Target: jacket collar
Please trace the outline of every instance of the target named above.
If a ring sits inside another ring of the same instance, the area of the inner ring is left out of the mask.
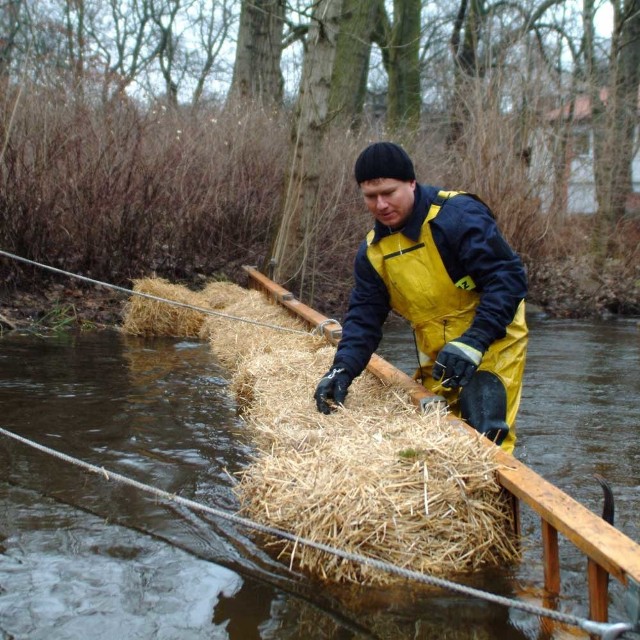
[[[394,233],[399,232],[415,242],[419,239],[426,212],[431,204],[431,199],[428,197],[426,188],[420,184],[416,183],[414,202],[413,209],[404,227],[395,231],[376,220],[374,224],[374,236],[372,240],[373,245],[383,238]]]

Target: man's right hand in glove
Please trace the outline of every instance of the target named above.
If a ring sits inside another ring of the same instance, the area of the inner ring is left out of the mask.
[[[331,367],[331,369],[320,381],[316,389],[314,396],[318,411],[324,414],[329,414],[335,409],[337,404],[343,404],[347,394],[348,388],[352,381],[351,375],[343,367]]]

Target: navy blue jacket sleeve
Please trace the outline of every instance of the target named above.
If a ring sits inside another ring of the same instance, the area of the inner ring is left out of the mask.
[[[527,295],[527,282],[524,267],[519,257],[509,246],[501,234],[491,212],[483,202],[471,196],[461,195],[450,199],[432,222],[432,229],[445,263],[454,273],[450,273],[454,282],[468,274],[475,282],[480,299],[471,327],[464,334],[486,349],[493,342],[506,334],[506,328],[512,321],[519,304]]]
[[[338,345],[334,362],[334,366],[344,367],[352,377],[358,376],[365,368],[380,342],[384,323],[390,310],[389,296],[384,283],[371,264],[366,255],[367,244],[365,240],[360,246],[355,259],[354,272],[355,283],[350,295],[348,309],[342,327],[342,337]]]

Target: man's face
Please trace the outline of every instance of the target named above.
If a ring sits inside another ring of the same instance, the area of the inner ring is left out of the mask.
[[[404,226],[413,209],[416,181],[402,181],[390,178],[380,178],[368,181],[359,184],[366,205],[375,218],[381,223],[393,229],[398,229]]]

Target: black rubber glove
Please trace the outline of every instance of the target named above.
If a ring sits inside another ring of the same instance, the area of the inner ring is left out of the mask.
[[[328,414],[335,409],[337,404],[343,404],[347,394],[348,388],[352,381],[351,375],[343,367],[332,367],[330,371],[321,379],[316,389],[314,396],[318,411],[324,414]]]
[[[463,387],[468,384],[480,363],[484,354],[481,350],[466,343],[465,339],[461,337],[446,344],[439,353],[432,370],[432,377],[441,382],[442,387],[452,389]]]

